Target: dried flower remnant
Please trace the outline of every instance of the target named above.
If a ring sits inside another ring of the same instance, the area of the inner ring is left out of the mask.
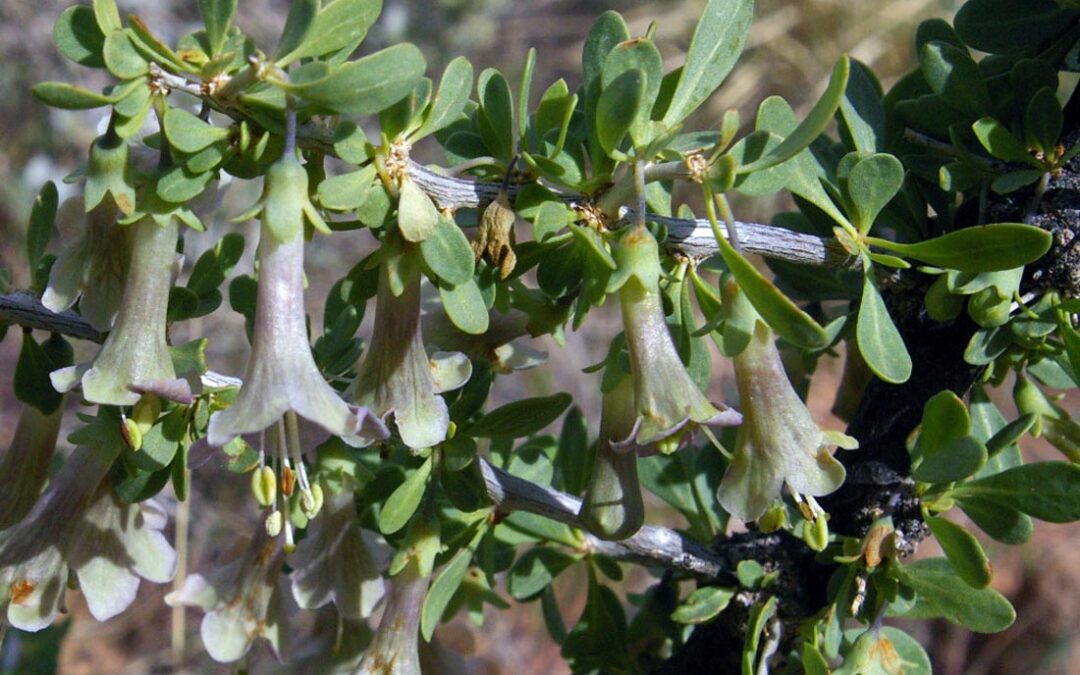
[[[395,576],[391,578],[387,602],[375,636],[360,663],[356,675],[421,675],[419,655],[419,627],[423,603],[428,587],[428,577],[422,575],[417,561],[413,559]]]
[[[609,286],[618,290],[632,378],[637,419],[633,432],[613,444],[617,450],[632,444],[642,448],[654,444],[662,452],[673,452],[699,426],[733,426],[742,422],[742,415],[727,406],[709,402],[687,372],[678,354],[665,318],[659,281],[662,273],[656,239],[643,227],[636,227],[623,235],[615,249],[617,269]]]
[[[80,447],[70,456],[25,520],[0,533],[0,606],[6,605],[7,621],[14,627],[32,632],[50,626],[59,610],[70,570],[74,571],[92,615],[102,622],[122,612],[134,601],[141,577],[160,584],[172,580],[177,556],[162,534],[167,519],[163,510],[152,500],[137,504],[122,503],[101,483],[120,450],[118,431],[106,441]]]
[[[439,394],[462,386],[471,375],[471,363],[460,353],[438,353],[429,358],[425,350],[421,328],[421,272],[417,246],[397,239],[392,233],[384,245],[384,256],[380,270],[374,327],[371,342],[358,369],[358,375],[347,393],[354,402],[366,406],[382,417],[392,415],[402,442],[414,449],[429,448],[445,440],[450,420],[447,405]]]
[[[756,321],[752,338],[744,350],[733,359],[744,420],[738,431],[735,453],[718,489],[718,500],[725,510],[745,521],[757,519],[779,498],[785,484],[796,495],[811,497],[826,495],[837,489],[845,479],[845,468],[832,454],[830,446],[840,445],[848,450],[858,446],[854,439],[838,433],[821,431],[789,381],[776,348],[772,331],[762,321]]]
[[[247,654],[256,638],[268,639],[276,656],[281,659],[288,643],[287,609],[284,600],[288,594],[281,572],[285,557],[280,538],[269,536],[261,526],[252,540],[242,546],[241,552],[235,559],[207,574],[193,574],[186,579],[183,587],[167,595],[164,600],[171,606],[198,606],[206,612],[200,624],[200,635],[209,655],[216,661],[226,663],[237,661]]]
[[[513,248],[514,240],[514,224],[517,216],[511,207],[505,187],[492,202],[484,210],[477,231],[476,239],[472,243],[476,261],[486,259],[492,267],[498,269],[500,278],[505,279],[512,273],[516,265],[516,255]]]

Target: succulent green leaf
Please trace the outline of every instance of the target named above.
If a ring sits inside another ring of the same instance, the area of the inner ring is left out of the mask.
[[[495,68],[489,68],[480,73],[477,83],[477,91],[480,107],[477,123],[481,138],[491,154],[504,162],[509,163],[513,152],[514,143],[513,110],[513,98],[507,79]]]
[[[471,279],[464,283],[453,285],[440,281],[438,285],[440,297],[444,308],[452,323],[463,332],[474,335],[480,335],[487,331],[489,324],[488,310],[480,289],[475,280]]]
[[[702,624],[710,621],[726,608],[736,593],[733,589],[715,586],[705,586],[692,592],[683,603],[679,605],[673,613],[671,618],[678,623],[687,624]]]
[[[116,4],[116,0],[93,0],[92,6],[96,22],[103,33],[107,35],[112,32],[122,28],[121,18]]]
[[[1037,260],[1048,251],[1052,243],[1051,234],[1037,227],[1018,223],[1001,223],[965,228],[926,241],[910,244],[899,243],[877,238],[868,238],[869,243],[930,265],[971,273],[1000,271],[1013,269]]]
[[[376,169],[373,164],[358,170],[323,179],[319,184],[317,191],[319,204],[324,208],[335,211],[350,211],[356,209],[362,205],[366,199],[376,177]]]
[[[940,617],[965,626],[978,633],[995,633],[1003,630],[1012,624],[1016,617],[1015,611],[1007,599],[991,588],[975,589],[963,582],[945,558],[929,558],[907,565],[894,565],[892,569],[899,580],[914,589],[918,596],[916,606],[904,615],[911,618],[927,618]]]
[[[826,90],[803,121],[777,146],[767,154],[745,166],[740,166],[739,173],[749,173],[771,167],[786,161],[802,151],[821,135],[832,120],[844,97],[850,70],[850,62],[847,56],[842,56],[834,67]]]
[[[532,435],[556,420],[569,406],[572,401],[571,394],[560,393],[547,397],[524,399],[509,403],[486,414],[465,431],[471,436],[486,438],[517,438]]]
[[[430,641],[434,631],[455,594],[464,580],[469,568],[474,551],[471,547],[464,547],[457,552],[446,566],[442,569],[429,588],[422,605],[420,630],[424,640]]]
[[[319,11],[320,5],[320,0],[291,0],[283,31],[274,54],[274,61],[281,63],[288,63],[279,59],[300,48],[312,26]]]
[[[379,528],[382,533],[387,535],[395,533],[406,525],[418,508],[426,491],[432,469],[432,459],[428,458],[416,471],[406,477],[405,481],[395,489],[387,499],[379,515]]]
[[[448,63],[440,81],[438,91],[426,111],[423,124],[411,135],[411,139],[416,140],[442,130],[461,117],[469,100],[473,79],[473,67],[466,58],[459,56]]]
[[[355,48],[363,39],[381,12],[383,0],[332,0],[319,9],[316,1],[317,14],[310,20],[310,24],[299,42],[286,53],[279,47],[275,62],[282,65],[306,58],[319,57],[351,46]],[[304,7],[305,16],[309,9]]]
[[[1017,467],[980,479],[963,483],[955,487],[950,494],[959,500],[974,497],[1012,508],[1038,519],[1056,523],[1064,523],[1080,519],[1080,465],[1064,462],[1038,462]]]
[[[401,43],[331,69],[324,77],[300,83],[277,82],[278,86],[297,97],[337,112],[355,115],[369,115],[386,109],[412,92],[424,72],[426,66],[423,55],[417,47],[408,43]]]
[[[992,108],[988,88],[977,65],[967,51],[945,42],[929,42],[920,49],[919,58],[923,75],[928,85],[949,106],[969,115],[976,116],[986,115]]]
[[[1064,118],[1062,108],[1054,91],[1047,87],[1043,87],[1034,94],[1027,105],[1025,119],[1025,132],[1028,144],[1041,148],[1045,153],[1049,154],[1053,152],[1061,134],[1064,123]]]
[[[98,25],[92,8],[82,5],[67,7],[59,16],[53,30],[53,40],[62,54],[74,62],[84,66],[98,68],[105,66],[102,54],[105,38],[105,34]]]
[[[474,254],[467,238],[451,217],[439,213],[436,227],[433,233],[420,244],[420,252],[428,268],[440,279],[453,286],[468,283],[474,276]]]
[[[43,186],[35,199],[32,207],[26,235],[26,251],[30,269],[36,269],[44,253],[53,234],[58,206],[58,192],[55,185],[52,181],[48,181]]]
[[[431,198],[411,179],[405,178],[401,184],[399,193],[398,216],[398,226],[404,238],[411,242],[422,242],[435,232],[440,215]]]
[[[882,102],[882,93],[880,84],[871,70],[859,61],[852,61],[848,80],[839,109],[840,119],[846,130],[847,136],[851,139],[855,151],[866,153],[874,153],[883,149],[885,137],[885,111]]]
[[[230,132],[227,128],[216,127],[204,121],[194,114],[178,108],[168,108],[164,116],[164,132],[170,144],[179,151],[186,153],[196,153],[216,142],[228,138]]]
[[[987,588],[992,578],[992,568],[985,552],[975,537],[961,526],[941,517],[931,516],[926,521],[950,563],[960,578],[973,588]]]
[[[79,110],[90,109],[110,105],[116,102],[117,97],[97,93],[62,82],[42,82],[32,87],[32,94],[41,102],[53,107],[71,110]]]
[[[1060,2],[1052,0],[1030,0],[1020,3],[1009,0],[970,0],[961,6],[956,15],[954,23],[957,31],[967,44],[979,50],[997,54],[1018,52],[1037,47],[1045,41],[1075,23],[1078,12],[1074,9],[1063,9]]]
[[[720,86],[731,70],[741,53],[747,37],[753,14],[753,0],[711,0],[706,6],[694,32],[684,66],[662,121],[669,128],[673,128],[695,110]]]
[[[601,88],[602,92],[619,77],[628,71],[637,70],[643,74],[644,85],[641,103],[635,108],[636,116],[629,129],[634,145],[643,146],[648,142],[649,119],[652,105],[658,96],[663,76],[663,62],[659,51],[651,40],[643,37],[619,43],[609,52],[602,65]]]
[[[972,128],[976,136],[985,149],[993,156],[1004,161],[1030,163],[1032,159],[1023,143],[1005,126],[992,117],[982,117],[973,124]]]
[[[1020,545],[1029,541],[1033,533],[1034,525],[1030,516],[1011,507],[978,497],[966,497],[957,500],[957,504],[970,519],[986,534],[996,540],[1009,545]]]
[[[848,196],[851,202],[851,215],[858,230],[862,233],[869,232],[879,214],[899,190],[903,182],[904,169],[897,157],[887,154],[874,154],[859,160],[851,169],[846,184]]]
[[[198,0],[198,6],[205,28],[210,51],[208,55],[212,57],[221,53],[226,41],[237,7],[237,0]]]
[[[856,327],[856,336],[859,349],[871,371],[886,382],[899,383],[906,381],[911,375],[912,362],[902,338],[891,318],[880,294],[872,279],[872,273],[865,276]]]
[[[576,561],[574,557],[558,549],[547,546],[537,546],[525,551],[513,564],[507,578],[508,591],[516,600],[523,601],[534,598],[550,585],[559,574]]]
[[[117,29],[108,34],[103,45],[103,56],[106,67],[115,77],[123,80],[138,77],[146,74],[148,70],[148,63],[135,47],[127,31]]]

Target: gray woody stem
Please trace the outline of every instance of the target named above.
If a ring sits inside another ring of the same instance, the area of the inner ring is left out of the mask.
[[[730,574],[730,570],[720,558],[700,544],[666,528],[646,525],[634,536],[619,542],[605,541],[587,534],[583,538],[586,549],[620,560],[658,565],[711,579]],[[530,482],[502,470],[481,458],[479,464],[488,496],[499,511],[506,512],[517,510],[526,511],[564,523],[574,528],[585,529],[577,515],[581,504],[577,498]],[[0,320],[98,342],[105,338],[73,312],[52,313],[30,294],[19,292],[0,296]],[[211,372],[203,376],[204,382],[214,386],[236,386],[241,383],[238,379]]]
[[[857,269],[858,261],[833,240],[759,224],[735,222],[742,251],[804,265]],[[443,209],[451,209],[476,207],[493,201],[499,192],[500,184],[466,180],[443,175],[410,160],[409,176]],[[692,220],[667,217],[650,214],[647,219],[665,225],[668,229],[668,242],[674,249],[695,257],[705,257],[716,253],[717,248],[709,222],[704,219]],[[151,77],[170,89],[181,91],[200,98],[219,111],[238,119],[244,116],[227,100],[221,100],[203,84],[164,71],[155,64],[151,64]],[[624,191],[617,185],[609,194],[601,195],[597,203],[605,211],[618,212],[620,225],[632,223],[634,210],[627,207],[619,208]],[[324,130],[307,126],[297,131],[300,144],[317,147],[326,154],[333,154],[332,142]],[[646,181],[657,180],[681,173],[675,162],[646,168]],[[585,201],[584,195],[562,194],[562,198],[571,204]]]

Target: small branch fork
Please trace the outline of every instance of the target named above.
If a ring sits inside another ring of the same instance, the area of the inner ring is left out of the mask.
[[[760,224],[736,222],[735,227],[743,251],[767,257],[810,266],[857,269],[859,262],[833,240]],[[487,204],[496,198],[501,187],[499,183],[466,180],[441,174],[410,160],[409,175],[442,209],[474,208]],[[706,257],[717,252],[717,246],[707,219],[690,220],[649,214],[647,220],[659,223],[668,229],[668,246],[692,257]],[[235,119],[242,119],[244,115],[228,102],[212,95],[203,84],[165,71],[155,64],[151,64],[151,78],[165,88],[183,92],[199,98],[215,109]],[[298,142],[302,145],[315,146],[328,155],[334,154],[331,140],[323,129],[307,126],[298,130]],[[646,179],[652,181],[685,172],[680,161],[646,167]],[[628,225],[634,221],[635,209],[615,204],[610,210],[618,215],[616,226]],[[614,201],[622,202],[620,190],[612,189],[610,195],[602,195],[598,202],[606,209]],[[569,203],[583,203],[589,200],[583,195],[570,193],[561,195]]]
[[[585,549],[619,560],[679,570],[704,579],[730,578],[733,572],[725,561],[701,544],[667,528],[646,525],[631,538],[619,542],[605,541],[585,533],[583,540]],[[580,500],[564,493],[532,483],[496,467],[484,458],[478,458],[488,497],[499,512],[525,511],[555,520],[584,531],[584,527],[578,518]],[[74,312],[54,313],[44,307],[33,295],[23,292],[0,295],[0,320],[24,326],[63,334],[100,343],[105,338]],[[241,380],[209,371],[203,381],[215,386],[238,386]]]

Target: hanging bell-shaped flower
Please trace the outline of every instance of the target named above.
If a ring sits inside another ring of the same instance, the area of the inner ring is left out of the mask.
[[[118,430],[108,441],[80,447],[70,456],[24,521],[0,533],[0,607],[6,606],[7,622],[21,630],[36,631],[50,626],[60,608],[70,569],[74,571],[92,615],[102,622],[122,612],[134,601],[141,577],[162,584],[172,579],[177,556],[161,532],[167,520],[164,512],[153,500],[137,504],[121,503],[101,481],[119,452]]]
[[[6,484],[6,489],[0,492],[0,530],[6,529],[20,521],[32,508],[38,499],[48,477],[59,432],[63,411],[62,404],[46,415],[30,404],[22,408],[11,445],[6,452],[0,456],[0,473]]]
[[[378,628],[373,639],[359,665],[356,675],[421,675],[418,645],[421,611],[428,587],[428,577],[422,575],[417,561],[413,559],[395,576],[391,578],[389,595]]]
[[[74,197],[64,202],[57,213],[57,223],[63,248],[51,269],[48,283],[42,298],[42,305],[55,312],[61,312],[71,308],[79,300],[79,314],[99,332],[110,331],[123,295],[131,254],[131,228],[117,225],[119,213],[113,202],[106,200],[86,213],[83,208],[81,198]]]
[[[261,526],[252,541],[244,545],[240,555],[206,575],[193,574],[186,578],[183,587],[166,595],[165,600],[169,606],[198,606],[206,612],[200,626],[201,638],[208,653],[215,661],[226,663],[237,661],[249,651],[256,638],[262,637],[268,640],[279,660],[286,649],[288,639],[287,608],[284,602],[287,593],[281,572],[285,557],[280,538],[269,536]]]
[[[632,377],[637,418],[635,429],[625,438],[614,443],[617,450],[632,443],[640,447],[655,444],[661,452],[673,452],[698,425],[729,426],[740,424],[742,415],[722,403],[709,402],[687,372],[680,358],[665,319],[660,286],[661,271],[657,241],[645,227],[636,227],[623,235],[615,249],[617,269],[609,286],[618,290]]]
[[[292,568],[291,581],[293,596],[301,608],[313,610],[332,602],[343,619],[358,621],[368,617],[384,594],[384,582],[371,549],[378,547],[386,548],[373,533],[362,531],[358,520],[351,490],[344,489],[327,495],[321,515],[312,520],[304,540],[300,542],[289,561]]]
[[[590,479],[579,514],[588,529],[598,537],[610,540],[625,539],[639,530],[644,521],[644,508],[637,470],[637,454],[631,447],[613,448],[612,440],[625,438],[631,434],[636,423],[633,382],[629,376],[623,376],[617,385],[604,394],[599,437]]]
[[[308,339],[304,301],[304,218],[319,218],[309,202],[307,174],[296,158],[286,154],[271,167],[266,176],[263,196],[256,213],[262,213],[262,223],[258,253],[258,286],[252,351],[238,398],[228,409],[215,413],[210,420],[208,438],[212,445],[221,446],[239,435],[258,432],[277,422],[289,411],[319,425],[352,445],[361,446],[386,438],[389,432],[383,423],[366,409],[348,405],[322,377],[314,360]]]
[[[450,420],[447,405],[439,394],[460,387],[471,376],[471,362],[461,353],[438,353],[429,358],[425,350],[421,328],[421,275],[418,246],[402,241],[391,233],[386,244],[380,272],[373,336],[348,395],[354,402],[367,406],[380,416],[392,415],[403,443],[413,449],[429,448],[445,440]]]
[[[92,143],[85,173],[84,200],[85,210],[89,212],[108,199],[125,215],[130,215],[135,210],[136,198],[133,168],[129,159],[129,144],[117,135],[110,125],[109,129]]]
[[[168,347],[166,334],[168,298],[176,266],[178,222],[170,217],[163,226],[153,217],[147,214],[131,225],[131,257],[124,291],[116,321],[94,362],[53,371],[52,384],[59,391],[67,391],[81,381],[84,399],[92,403],[123,406],[136,404],[143,392],[148,391],[186,402],[190,399],[190,389],[185,381],[177,379]]]
[[[718,500],[726,511],[745,521],[757,519],[780,497],[784,485],[798,495],[813,497],[829,494],[838,488],[845,479],[845,468],[832,454],[831,447],[838,445],[848,449],[858,447],[855,440],[842,434],[821,430],[789,381],[776,348],[772,331],[761,321],[757,319],[749,344],[733,359],[744,420],[738,431],[735,453],[718,489]]]

